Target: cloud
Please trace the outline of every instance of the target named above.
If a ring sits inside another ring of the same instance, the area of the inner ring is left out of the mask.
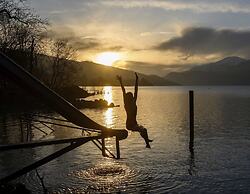
[[[64,0],[60,0],[61,3],[54,5],[59,8],[49,11],[49,13],[54,14],[63,14],[68,13],[72,11],[77,12],[81,12],[85,10],[85,8],[89,9],[90,8],[97,8],[101,6],[123,8],[129,9],[132,8],[152,8],[161,9],[169,11],[181,11],[185,10],[189,11],[205,13],[217,13],[215,12],[225,13],[229,12],[234,13],[250,13],[250,3],[245,0],[219,0],[221,1],[215,0],[206,0],[201,1],[197,0],[177,0],[173,1],[169,0],[76,0],[72,1]],[[74,9],[65,9],[65,7],[74,7]],[[48,0],[47,4],[54,4]],[[42,3],[44,7],[46,3]],[[47,9],[51,9],[51,7],[47,7]]]
[[[247,2],[242,0],[238,1],[226,0],[219,1],[213,0],[206,1],[188,0],[190,1],[184,0],[171,1],[161,0],[110,0],[100,1],[104,5],[116,7],[131,8],[158,8],[166,10],[174,11],[187,10],[197,12],[210,13],[219,12],[226,13],[224,12],[239,13],[250,13],[250,3]]]
[[[84,36],[76,35],[71,28],[65,27],[58,27],[60,28],[49,30],[43,35],[54,40],[64,40],[68,41],[71,46],[79,51],[92,50],[99,51],[97,52],[108,51],[122,51],[127,50],[122,46],[118,45],[114,45],[104,40],[94,36]]]
[[[97,39],[99,38],[95,38],[77,37],[68,37],[67,39],[73,48],[74,48],[80,51],[89,50],[94,50],[99,52],[108,51],[123,51],[126,49],[122,46],[116,45],[114,45],[107,43],[103,40]]]
[[[102,40],[95,38],[91,38],[73,37],[68,37],[67,39],[73,48],[74,48],[80,51],[89,50],[94,50],[98,52],[109,51],[122,51],[126,49],[121,46],[117,45],[110,45]]]
[[[45,35],[47,37],[56,40],[64,40],[68,41],[71,46],[76,49],[81,51],[84,50],[94,49],[100,47],[101,45],[98,39],[92,37],[84,36],[77,36],[70,28],[64,27],[56,30],[48,30]]]
[[[153,32],[149,31],[145,31],[147,32],[142,32],[141,31],[140,36],[144,37],[149,36],[155,36],[153,35],[157,36],[162,35],[163,36],[168,35],[172,35],[173,33],[174,32],[162,31],[151,31]]]
[[[74,48],[81,51],[86,50],[99,48],[101,45],[98,41],[98,40],[91,38],[85,39],[87,38],[73,37],[72,39],[68,39],[68,40],[73,48]]]
[[[158,50],[167,51],[165,50],[177,51],[188,56],[197,55],[207,55],[211,54],[228,55],[238,55],[246,57],[250,57],[250,31],[239,31],[227,29],[223,30],[218,30],[211,28],[205,28],[199,27],[201,28],[187,28],[183,30],[181,36],[172,38],[168,40],[161,43],[154,48]]]

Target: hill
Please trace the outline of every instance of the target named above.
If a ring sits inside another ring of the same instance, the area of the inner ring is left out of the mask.
[[[135,79],[134,71],[126,70],[114,67],[111,67],[98,64],[91,62],[86,61],[82,62],[78,62],[74,61],[73,63],[78,66],[80,75],[79,74],[79,79],[80,83],[78,84],[89,85],[117,85],[119,84],[116,79],[116,75],[121,75],[123,78],[125,86],[126,85],[134,85]],[[140,73],[138,73],[140,81],[140,85],[174,85],[174,83],[155,75],[147,75]]]
[[[117,85],[120,83],[116,79],[116,75],[121,75],[123,79],[125,85],[134,85],[135,79],[134,71],[122,69],[115,67],[106,66],[92,62],[88,61],[84,61],[80,62],[72,60],[64,60],[68,67],[67,68],[70,74],[68,79],[76,85],[96,86],[101,85]],[[148,75],[138,72],[139,77],[140,85],[148,86],[153,85],[161,86],[162,85],[176,85],[176,84],[163,78],[156,75]],[[45,71],[49,71],[52,62],[52,58],[44,55],[39,57],[41,62],[40,66],[44,67]]]
[[[166,79],[183,85],[250,85],[250,75],[249,77],[250,69],[250,61],[239,57],[228,57],[213,63],[199,65],[194,67],[189,70],[182,72],[172,72],[165,76]]]

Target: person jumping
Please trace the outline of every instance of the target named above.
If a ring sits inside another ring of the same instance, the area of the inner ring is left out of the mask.
[[[136,79],[135,83],[135,87],[134,96],[133,95],[131,92],[127,92],[126,94],[125,87],[123,86],[122,77],[117,75],[117,78],[120,83],[122,89],[123,95],[124,105],[127,116],[126,125],[126,127],[128,130],[135,131],[139,132],[141,136],[145,141],[146,145],[146,148],[151,148],[149,143],[153,141],[154,140],[150,140],[148,137],[147,129],[140,125],[139,126],[136,119],[137,113],[137,106],[136,104],[138,92],[138,77],[137,73],[135,73]]]

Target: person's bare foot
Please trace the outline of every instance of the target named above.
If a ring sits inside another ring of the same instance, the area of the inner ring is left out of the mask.
[[[146,144],[146,148],[151,148],[150,144]]]

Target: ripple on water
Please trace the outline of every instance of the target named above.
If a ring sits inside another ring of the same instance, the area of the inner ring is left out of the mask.
[[[169,191],[176,187],[176,184],[171,180],[172,178],[170,173],[169,176],[165,176],[169,181],[161,184],[157,184],[159,181],[160,176],[156,173],[149,169],[145,169],[136,167],[135,168],[131,167],[124,163],[110,159],[97,163],[93,166],[86,169],[80,169],[70,172],[67,179],[69,184],[61,186],[55,193],[107,193],[122,192],[129,193],[163,191]]]
[[[85,192],[89,192],[93,191],[97,192],[126,191],[126,187],[131,184],[137,175],[137,172],[125,164],[117,162],[112,160],[109,160],[102,163],[95,164],[94,166],[84,170],[78,170],[71,173],[68,175],[77,179],[82,182],[85,182],[86,185]]]

